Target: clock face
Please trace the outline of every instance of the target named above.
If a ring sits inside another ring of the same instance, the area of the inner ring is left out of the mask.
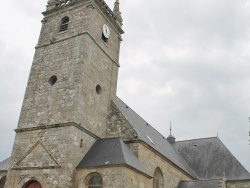
[[[108,39],[110,36],[110,32],[109,28],[105,23],[103,26],[103,33],[104,37]]]

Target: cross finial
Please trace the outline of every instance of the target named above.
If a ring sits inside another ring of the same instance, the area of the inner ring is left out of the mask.
[[[170,135],[172,135],[172,124],[170,120]]]

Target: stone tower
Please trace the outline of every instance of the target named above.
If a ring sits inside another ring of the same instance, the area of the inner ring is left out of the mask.
[[[29,183],[33,181],[41,184],[46,188],[62,188],[74,187],[74,173],[76,167],[95,141],[96,139],[105,137],[108,114],[111,100],[115,98],[116,94],[117,79],[119,63],[119,53],[121,38],[123,31],[121,28],[122,20],[119,8],[119,1],[116,1],[114,11],[111,11],[107,5],[103,0],[48,0],[47,10],[43,14],[42,26],[39,40],[37,45],[20,116],[11,158],[11,167],[8,172],[6,186],[8,188],[24,188],[29,187]]]

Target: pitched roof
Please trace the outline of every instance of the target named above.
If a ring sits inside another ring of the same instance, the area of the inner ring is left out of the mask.
[[[143,141],[149,145],[172,162],[190,175],[194,177],[196,177],[195,176],[191,169],[175,150],[174,150],[172,146],[163,135],[162,135],[151,126],[142,118],[125,104],[122,100],[117,97],[114,102],[115,103],[117,107],[125,117],[130,124],[138,134],[138,138]]]
[[[10,157],[0,162],[0,171],[7,171],[10,166]]]
[[[222,179],[224,175],[227,180],[246,179],[250,179],[250,174],[241,164],[230,152],[220,140],[219,138],[215,137],[211,138],[199,139],[184,141],[176,142],[173,146],[192,169],[198,179],[204,180],[213,179]]]
[[[217,180],[204,180],[202,181],[182,181],[179,186],[179,188],[217,188],[222,186],[218,186],[221,184],[221,181]]]
[[[78,168],[99,167],[117,165],[127,165],[133,168],[134,169],[139,171],[146,175],[151,177],[152,176],[148,173],[146,169],[129,149],[123,141],[119,138],[109,138],[105,139],[98,139],[91,148],[82,160],[77,167]]]

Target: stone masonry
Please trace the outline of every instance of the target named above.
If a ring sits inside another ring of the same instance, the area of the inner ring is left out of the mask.
[[[250,175],[232,155],[230,160],[235,162],[238,172],[242,173],[242,177],[230,180],[218,177],[211,180],[199,177],[181,154],[176,145],[175,138],[170,142],[116,96],[117,83],[121,37],[123,33],[121,12],[119,10],[119,0],[115,0],[114,11],[110,10],[104,0],[48,0],[47,9],[43,14],[42,26],[32,65],[15,137],[10,163],[0,173],[0,183],[4,184],[7,173],[7,180],[4,188],[30,188],[29,183],[36,183],[44,188],[88,188],[92,187],[115,188],[188,188],[193,185],[211,185],[215,183],[216,187],[231,188],[250,188]],[[208,165],[218,169],[226,169],[223,162],[228,159],[224,157],[222,162],[217,160],[218,166]],[[211,164],[202,158],[208,158],[201,155],[200,162],[204,164]],[[192,151],[185,145],[188,141],[183,141],[180,146]],[[227,151],[227,147],[219,145],[221,150]],[[218,139],[211,138],[212,144]]]
[[[123,32],[120,27],[116,22],[114,18],[110,19],[102,2],[98,0],[83,0],[79,1],[72,1],[64,5],[52,7],[48,5],[48,9],[43,13],[44,17],[39,40],[37,45],[24,99],[20,117],[16,133],[15,141],[11,158],[11,168],[8,173],[6,185],[7,188],[22,187],[28,181],[33,179],[38,181],[46,188],[74,187],[74,172],[77,165],[95,141],[97,139],[105,136],[107,119],[109,110],[110,102],[116,95],[116,89],[119,61],[120,36]],[[110,29],[110,38],[106,42],[102,40],[101,36],[103,24],[107,24]],[[69,18],[68,29],[59,33],[60,25],[64,16]]]

